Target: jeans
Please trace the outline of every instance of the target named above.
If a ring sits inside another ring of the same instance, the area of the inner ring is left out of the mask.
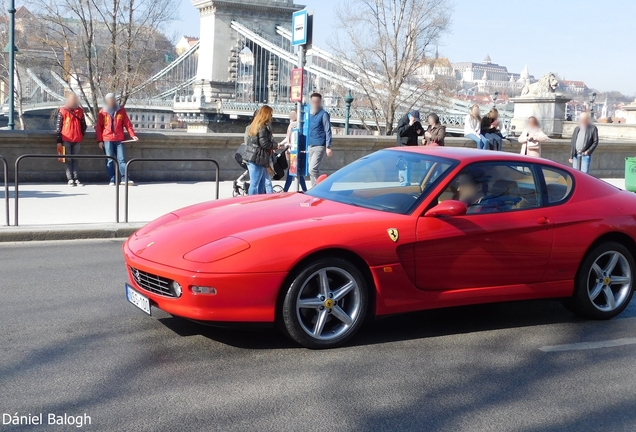
[[[319,168],[320,164],[324,157],[326,153],[326,146],[321,146],[318,145],[314,146],[310,146],[308,151],[309,157],[309,172],[311,180],[312,186],[314,186],[316,181],[319,176]]]
[[[125,147],[121,142],[117,141],[104,141],[104,151],[107,156],[116,157],[118,163],[120,174],[122,183],[125,179],[126,162],[125,155]],[[112,160],[108,159],[106,163],[108,174],[110,177],[110,181],[114,183],[116,179],[115,178],[116,173],[115,172],[114,162]]]
[[[284,192],[288,192],[291,186],[295,179],[295,177],[288,174],[286,180],[286,182],[284,188]],[[307,190],[304,176],[300,176],[299,179],[300,186],[302,190],[306,192]]]
[[[255,164],[249,161],[247,164],[250,177],[250,186],[248,192],[249,196],[250,195],[266,194],[266,178],[269,177],[266,168]]]
[[[68,155],[75,155],[79,154],[80,150],[80,143],[64,142],[65,158],[65,162],[66,174],[67,180],[78,180],[78,160],[69,158]]]
[[[589,173],[589,168],[591,161],[591,155],[581,155],[581,166],[580,170],[585,173]],[[578,170],[579,169],[578,162],[578,156],[574,156],[573,161],[573,168]]]
[[[498,134],[492,133],[487,133],[483,135],[489,143],[490,147],[491,150],[500,151],[502,151],[503,145],[503,141],[502,137]]]
[[[483,135],[479,137],[475,134],[467,134],[469,135],[465,135],[465,137],[474,141],[477,143],[477,148],[480,149],[487,150],[489,149],[489,145],[488,141]]]
[[[273,187],[272,180],[269,174],[270,173],[266,173],[265,178],[265,192],[268,194],[272,194],[273,192]]]

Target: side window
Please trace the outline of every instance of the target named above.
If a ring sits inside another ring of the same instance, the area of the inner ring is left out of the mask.
[[[521,165],[513,162],[489,163],[471,165],[463,169],[450,183],[438,198],[439,202],[450,199],[461,201],[468,205],[468,214],[475,214],[494,213],[520,210],[540,207],[540,202],[536,180],[532,170],[529,165]]]
[[[541,167],[546,186],[547,192],[547,205],[553,205],[561,203],[568,199],[573,189],[573,179],[571,175],[564,171],[556,168],[546,167]]]

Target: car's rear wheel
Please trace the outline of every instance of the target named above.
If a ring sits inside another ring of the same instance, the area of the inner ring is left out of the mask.
[[[634,276],[636,272],[636,268],[633,257],[629,250],[620,243],[608,242],[598,246],[588,253],[581,265],[575,281],[575,290],[572,298],[566,302],[568,309],[586,317],[594,319],[610,319],[621,313],[627,306],[633,295]]]
[[[357,332],[364,320],[369,302],[367,285],[365,279],[357,267],[348,261],[340,258],[323,258],[309,264],[298,272],[287,289],[282,306],[281,315],[285,330],[293,340],[306,347],[315,349],[335,347],[343,343]]]

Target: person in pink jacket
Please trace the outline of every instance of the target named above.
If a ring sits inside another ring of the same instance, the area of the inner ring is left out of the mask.
[[[518,140],[522,145],[521,154],[536,157],[541,157],[541,144],[549,139],[547,135],[541,130],[539,122],[534,116],[528,118],[526,128],[519,137]]]

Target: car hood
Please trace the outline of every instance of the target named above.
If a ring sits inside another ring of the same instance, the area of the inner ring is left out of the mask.
[[[205,245],[230,236],[247,240],[259,235],[267,235],[262,231],[277,225],[338,215],[344,216],[362,212],[377,212],[310,196],[299,193],[283,194],[262,195],[257,197],[237,198],[200,204],[170,213],[143,227],[128,240],[128,249],[135,255],[146,260],[167,265],[177,265],[187,253]]]

